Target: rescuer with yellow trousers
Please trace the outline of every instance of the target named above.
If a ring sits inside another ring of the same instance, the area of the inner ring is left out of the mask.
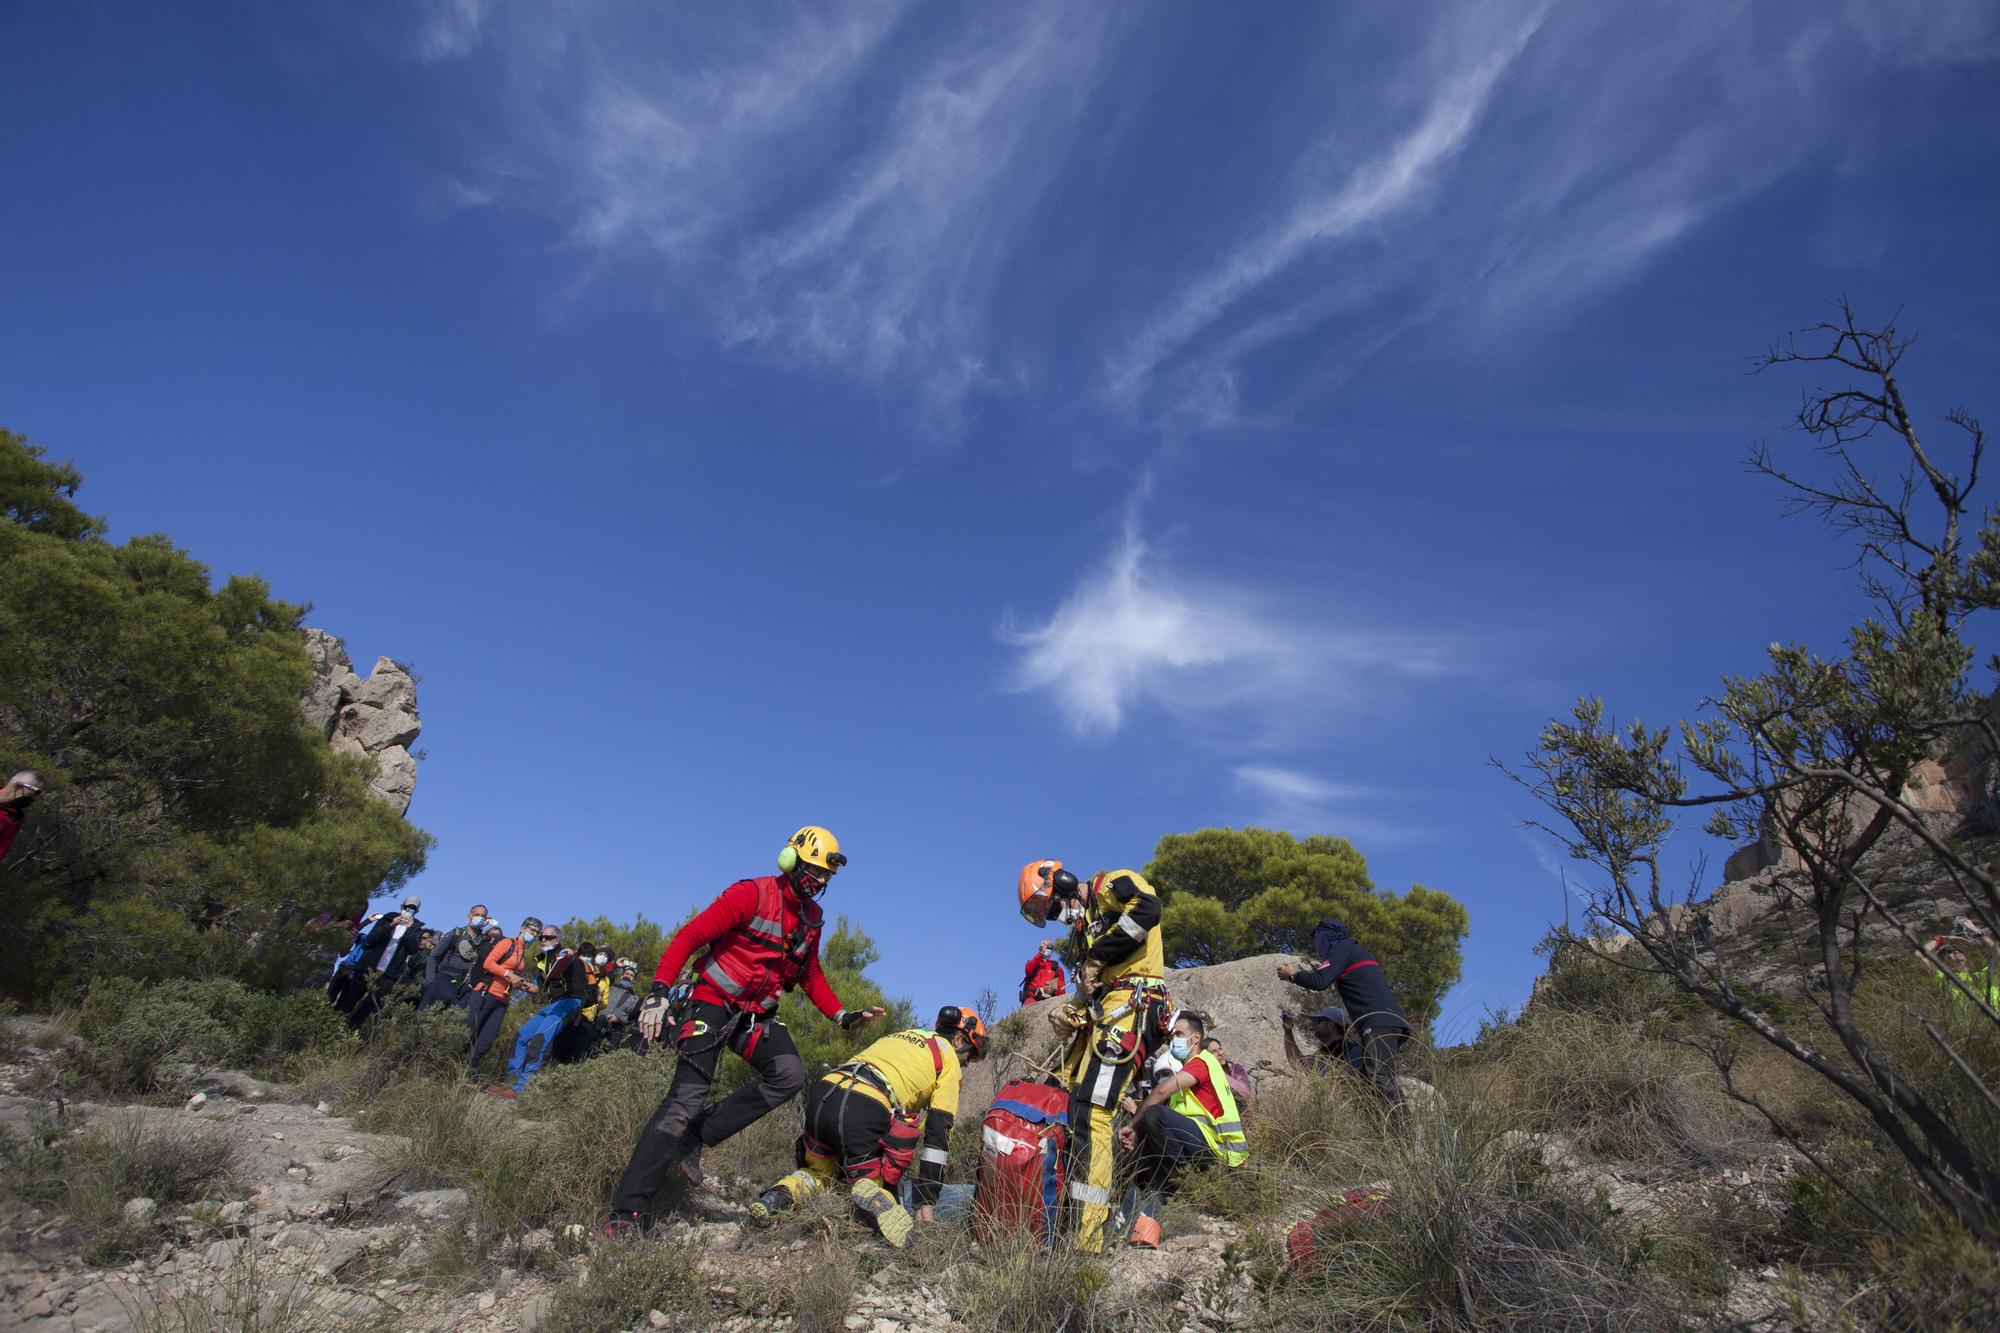
[[[1041,928],[1052,918],[1067,924],[1078,938],[1082,960],[1076,997],[1052,1011],[1051,1023],[1070,1040],[1065,1070],[1070,1092],[1068,1165],[1064,1215],[1077,1249],[1095,1253],[1105,1248],[1115,1166],[1114,1117],[1137,1061],[1147,1059],[1165,1039],[1169,1006],[1160,933],[1161,907],[1156,891],[1138,872],[1128,869],[1102,871],[1082,883],[1057,860],[1038,860],[1025,865],[1017,882],[1020,911],[1029,923]]]
[[[949,1005],[940,1011],[932,1029],[912,1028],[883,1037],[822,1077],[806,1094],[805,1129],[797,1144],[798,1168],[763,1193],[751,1208],[752,1217],[765,1222],[819,1189],[846,1179],[854,1211],[895,1248],[905,1246],[914,1220],[929,1221],[942,1184],[951,1130],[958,1109],[963,1065],[984,1057],[988,1031],[975,1011]],[[896,1200],[895,1186],[915,1164],[914,1216]]]

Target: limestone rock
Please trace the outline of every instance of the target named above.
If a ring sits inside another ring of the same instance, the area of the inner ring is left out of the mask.
[[[324,735],[331,737],[338,713],[348,691],[359,684],[342,641],[322,630],[306,627],[302,632],[308,656],[313,666],[313,677],[300,700],[301,709],[308,721]]]
[[[299,703],[308,722],[326,735],[335,751],[373,760],[377,774],[369,783],[376,795],[396,807],[399,813],[406,812],[413,796],[417,763],[408,748],[422,732],[414,678],[402,666],[385,657],[378,658],[366,680],[355,674],[341,639],[309,626],[301,632],[315,672]]]
[[[1168,970],[1167,982],[1173,1005],[1199,1010],[1210,1018],[1210,1035],[1222,1042],[1227,1058],[1244,1066],[1255,1091],[1289,1074],[1278,1013],[1282,1007],[1298,1014],[1331,1002],[1277,977],[1277,967],[1302,960],[1273,953],[1210,966]],[[1000,1082],[1038,1076],[1037,1069],[1061,1071],[1056,1065],[1060,1044],[1048,1021],[1048,1014],[1070,996],[1034,1003],[1003,1020],[994,1030],[994,1057],[970,1065],[965,1074],[960,1104],[962,1117],[983,1117]],[[1300,1044],[1310,1054],[1313,1040],[1302,1024]]]

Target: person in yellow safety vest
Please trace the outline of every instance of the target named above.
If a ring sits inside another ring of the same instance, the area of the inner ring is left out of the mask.
[[[847,1179],[855,1212],[895,1248],[905,1245],[914,1221],[931,1221],[947,1161],[949,1137],[958,1108],[963,1064],[983,1058],[988,1031],[975,1011],[949,1005],[940,1011],[933,1029],[912,1028],[883,1037],[817,1081],[806,1095],[805,1130],[796,1148],[800,1167],[764,1192],[750,1209],[753,1218],[765,1222],[820,1188]],[[922,1142],[913,1216],[896,1198],[894,1188],[918,1156],[920,1124]]]
[[[1221,1060],[1205,1048],[1206,1024],[1200,1015],[1184,1010],[1175,1014],[1168,1054],[1182,1067],[1159,1081],[1143,1103],[1123,1103],[1132,1118],[1117,1132],[1121,1148],[1138,1154],[1136,1182],[1139,1193],[1128,1243],[1157,1249],[1161,1235],[1158,1218],[1164,1197],[1184,1169],[1220,1163],[1229,1169],[1243,1165],[1249,1152],[1240,1110]]]
[[[1969,919],[1960,917],[1954,923],[1960,934],[1933,936],[1928,948],[1917,955],[1924,966],[1935,974],[1936,981],[1953,1002],[1975,1012],[1981,1002],[2000,1012],[2000,943],[1993,934]]]
[[[1050,1021],[1060,1034],[1070,1039],[1065,1072],[1071,1095],[1064,1214],[1077,1250],[1096,1253],[1105,1249],[1114,1171],[1114,1116],[1137,1060],[1147,1059],[1164,1031],[1167,997],[1160,930],[1161,906],[1156,891],[1138,872],[1127,869],[1102,871],[1082,883],[1057,860],[1040,860],[1024,866],[1017,887],[1022,916],[1039,929],[1053,916],[1071,927],[1081,956],[1076,997],[1051,1011]]]

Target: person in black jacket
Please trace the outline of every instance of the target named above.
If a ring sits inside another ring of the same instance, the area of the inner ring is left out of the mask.
[[[471,982],[481,979],[476,975],[483,952],[480,944],[488,919],[486,905],[476,903],[470,910],[466,924],[448,931],[426,957],[423,992],[419,1001],[420,1009],[439,1004],[463,1007],[469,998]]]
[[[418,952],[424,926],[417,916],[421,901],[413,896],[405,899],[399,912],[378,917],[363,938],[360,957],[349,971],[334,1001],[347,1015],[350,1023],[358,1029],[376,1010],[402,976],[411,957]]]
[[[1317,967],[1308,969],[1282,963],[1277,970],[1280,978],[1312,991],[1336,990],[1348,1017],[1344,1040],[1351,1053],[1350,1062],[1356,1065],[1391,1104],[1401,1104],[1402,1095],[1396,1072],[1397,1049],[1410,1028],[1378,961],[1350,935],[1342,921],[1322,920],[1314,930],[1314,945],[1322,960]]]

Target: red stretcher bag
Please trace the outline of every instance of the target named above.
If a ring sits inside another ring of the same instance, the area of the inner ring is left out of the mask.
[[[1066,1089],[1041,1082],[1016,1080],[1001,1087],[982,1124],[982,1149],[973,1204],[974,1237],[983,1244],[1005,1236],[1027,1236],[1047,1246],[1057,1234],[1063,1193],[1069,1097]]]

